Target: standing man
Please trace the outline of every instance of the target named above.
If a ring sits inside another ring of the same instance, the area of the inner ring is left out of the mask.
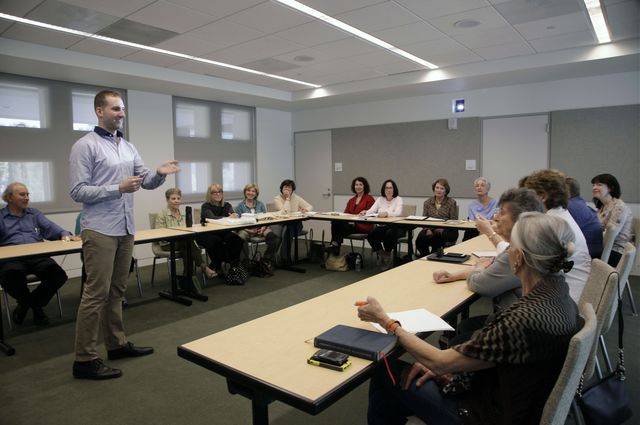
[[[38,257],[12,260],[0,263],[0,282],[9,295],[16,299],[18,304],[12,314],[13,323],[22,324],[30,308],[33,309],[34,323],[39,326],[49,325],[49,320],[43,310],[55,293],[67,281],[67,276],[64,270],[52,259],[48,257]],[[29,191],[23,183],[15,182],[9,184],[3,193],[2,198],[8,205],[0,210],[0,246],[16,245],[40,242],[47,240],[80,240],[73,235],[45,217],[39,210],[28,207],[29,201]],[[41,281],[40,285],[30,293],[27,284],[27,274],[35,274]]]
[[[121,130],[125,116],[125,108],[120,92],[105,90],[98,93],[94,99],[94,106],[99,125],[75,143],[70,153],[70,194],[74,201],[83,203],[82,226],[83,255],[87,278],[77,315],[75,348],[76,358],[73,367],[73,377],[84,379],[105,379],[121,377],[122,372],[104,364],[97,352],[98,333],[101,326],[109,360],[148,355],[154,351],[152,347],[137,347],[126,339],[122,316],[122,301],[126,288],[134,243],[133,193],[141,188],[154,189],[164,183],[166,175],[178,172],[178,161],[172,160],[161,164],[155,172],[145,168],[142,160],[135,147],[124,138]]]

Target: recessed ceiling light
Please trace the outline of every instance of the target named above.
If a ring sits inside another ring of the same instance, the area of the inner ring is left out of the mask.
[[[228,68],[244,72],[303,85],[314,88],[320,88],[321,85],[310,83],[252,69],[198,57],[177,52],[161,49],[141,44],[126,41],[68,28],[45,23],[3,13],[0,12],[0,18],[28,25],[65,33],[72,34],[114,44],[123,45],[143,50],[176,57],[208,64],[220,67]]]
[[[480,25],[480,22],[476,20],[470,19],[461,19],[463,20],[456,21],[453,25],[454,27],[459,28],[464,28],[464,29],[468,28],[472,28],[477,26]]]
[[[611,39],[604,13],[599,0],[583,0],[590,18],[591,23],[597,39],[599,43],[606,43],[611,42]]]
[[[272,0],[289,7],[293,9],[322,21],[341,30],[405,58],[422,66],[432,69],[437,69],[438,66],[414,55],[384,41],[367,33],[330,16],[322,12],[305,5],[295,0]]]
[[[315,60],[315,58],[307,55],[298,55],[293,58],[294,61],[303,62],[309,62]]]

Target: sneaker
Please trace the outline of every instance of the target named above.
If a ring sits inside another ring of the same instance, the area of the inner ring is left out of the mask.
[[[79,379],[101,380],[117,378],[122,376],[122,371],[108,366],[103,363],[102,359],[98,358],[90,361],[82,361],[84,362],[75,361],[73,365],[73,374],[74,378]]]

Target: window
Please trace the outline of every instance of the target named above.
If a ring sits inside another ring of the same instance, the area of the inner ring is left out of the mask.
[[[250,140],[251,134],[251,123],[249,111],[223,108],[221,112],[221,138],[227,140],[242,140],[246,141]]]
[[[91,92],[83,92],[73,91],[72,96],[73,130],[80,131],[92,131],[97,124],[97,118],[95,114],[94,101],[95,93]]]
[[[180,162],[181,172],[176,175],[177,186],[182,190],[184,202],[203,202],[206,197],[206,190],[211,183],[219,183],[223,185],[226,200],[242,199],[244,185],[255,181],[255,109],[236,105],[230,105],[194,99],[174,98],[174,146],[175,158]]]
[[[0,192],[3,192],[10,183],[15,182],[20,182],[26,185],[30,193],[30,202],[50,202],[52,199],[52,189],[50,183],[52,179],[51,166],[51,162],[0,162]]]
[[[183,102],[179,102],[175,108],[175,120],[176,134],[181,137],[198,138],[208,138],[210,134],[210,129],[209,108],[204,105],[191,104]]]
[[[79,131],[91,131],[97,122],[93,105],[93,97],[103,88],[79,84],[0,73],[0,175],[0,187],[4,188],[8,184],[15,181],[23,182],[29,189],[31,206],[46,213],[78,211],[82,206],[72,200],[69,194],[69,156],[72,145],[83,135]],[[124,97],[127,92],[121,91]]]
[[[202,162],[181,162],[180,167],[181,171],[176,174],[177,182],[178,187],[182,190],[183,196],[189,194],[197,194],[206,193],[208,187],[211,181],[210,163]]]
[[[245,185],[252,182],[251,162],[223,162],[222,169],[222,176],[223,186],[226,191],[242,191]]]
[[[0,126],[12,127],[35,128],[47,127],[45,118],[46,114],[47,94],[46,88],[42,87],[18,84],[14,84],[10,82],[0,82]]]

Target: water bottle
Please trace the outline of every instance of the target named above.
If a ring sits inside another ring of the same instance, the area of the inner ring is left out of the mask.
[[[193,225],[192,207],[188,206],[186,206],[185,211],[185,217],[186,227],[192,227]]]
[[[361,255],[357,255],[355,261],[355,270],[356,272],[360,272],[362,269],[362,260]]]

